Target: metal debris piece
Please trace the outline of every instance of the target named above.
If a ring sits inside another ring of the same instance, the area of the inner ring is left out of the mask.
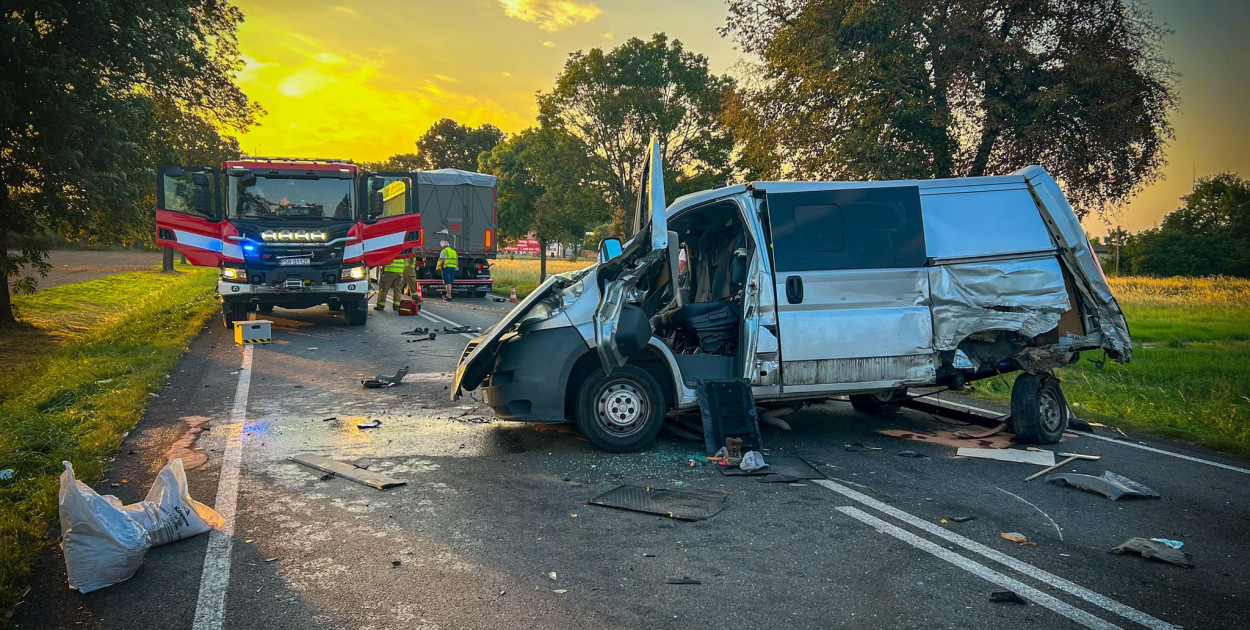
[[[409,373],[409,366],[403,366],[394,376],[378,375],[372,379],[366,379],[361,381],[364,386],[368,388],[375,388],[392,387],[401,383],[403,378]]]
[[[1009,603],[1016,603],[1024,605],[1027,605],[1027,602],[1017,594],[1011,591],[997,591],[990,594],[990,602]]]
[[[329,417],[323,419],[323,422],[337,421],[337,417]]]
[[[971,434],[965,433],[961,431],[955,431],[953,432],[955,436],[961,439],[981,439],[994,436],[1003,431],[1007,426],[1008,422],[1002,422],[995,427],[979,433]]]
[[[949,520],[958,523],[974,520],[978,517],[974,515],[962,515],[960,516],[953,516],[949,517]]]
[[[548,575],[549,579],[553,580],[554,581],[558,579],[557,573],[555,572],[549,572]]]
[[[556,589],[552,591],[552,592],[556,594],[563,594],[568,592],[568,590],[566,589]]]
[[[588,501],[588,504],[666,516],[678,520],[695,521],[710,518],[724,509],[726,493],[719,491],[697,490],[673,490],[631,485],[622,485],[605,492]]]
[[[1055,463],[1053,452],[1044,450],[1030,451],[1015,449],[994,449],[962,447],[957,450],[958,456],[986,459],[1019,463],[1025,463],[1052,467]]]
[[[405,335],[426,336],[430,334],[430,329],[422,327],[417,327],[410,331],[405,331],[400,334]]]
[[[406,485],[406,482],[396,480],[380,474],[362,469],[349,464],[318,455],[301,455],[287,458],[291,461],[359,483],[381,490],[397,486]]]
[[[1128,553],[1136,553],[1147,559],[1157,560],[1188,568],[1195,568],[1190,554],[1172,547],[1165,543],[1138,537],[1134,537],[1109,550],[1109,553],[1120,555]]]
[[[482,332],[480,328],[464,325],[450,328],[444,327],[441,331],[446,334],[453,334],[472,333],[474,334]]]
[[[1000,537],[1023,546],[1037,547],[1037,544],[1028,540],[1023,534],[1016,532],[1006,532],[1000,534]]]
[[[1101,477],[1071,473],[1052,474],[1046,477],[1045,481],[1051,483],[1057,483],[1104,495],[1114,501],[1127,496],[1150,498],[1160,498],[1159,493],[1144,485],[1112,472],[1105,470]]]
[[[898,454],[899,456],[911,458],[927,458],[928,456],[918,452],[910,450],[899,451]]]
[[[366,429],[377,428],[381,426],[381,421],[377,419],[367,422],[363,423],[359,423],[356,425],[358,429]]]
[[[703,583],[701,581],[693,579],[686,577],[688,578],[673,578],[666,580],[666,584],[681,585],[700,585]]]

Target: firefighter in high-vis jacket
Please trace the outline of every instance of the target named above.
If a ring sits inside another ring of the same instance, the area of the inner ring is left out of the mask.
[[[375,310],[381,311],[385,309],[387,291],[392,292],[392,310],[397,310],[402,299],[404,259],[396,258],[382,268],[382,272],[379,281],[378,295]]]

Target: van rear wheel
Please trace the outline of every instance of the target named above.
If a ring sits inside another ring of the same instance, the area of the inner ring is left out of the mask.
[[[579,390],[576,409],[577,424],[585,436],[601,449],[612,452],[628,452],[638,450],[653,440],[659,432],[666,412],[664,394],[655,380],[646,370],[626,364],[609,375],[599,368],[586,379]]]
[[[1011,400],[1011,416],[1017,442],[1025,444],[1052,444],[1060,441],[1069,419],[1068,405],[1060,387],[1060,382],[1054,375],[1021,373],[1016,379],[1012,387]]]

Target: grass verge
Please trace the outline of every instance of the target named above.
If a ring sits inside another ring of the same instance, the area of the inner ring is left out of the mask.
[[[507,295],[514,286],[519,298],[523,298],[539,286],[539,259],[499,259],[492,262],[491,273],[495,293]],[[573,262],[563,259],[553,259],[549,258],[547,262],[547,271],[549,275],[559,274],[581,269],[594,263],[593,259]]]
[[[57,491],[62,459],[73,463],[77,477],[89,483],[99,480],[125,435],[140,420],[152,394],[161,391],[167,375],[217,306],[212,297],[216,275],[210,270],[183,267],[176,273],[135,272],[51,288],[32,295],[14,298],[22,325],[0,328],[0,469],[14,468],[11,479],[0,481],[0,615],[7,617],[27,581],[31,561],[50,540],[46,535],[57,514]]]
[[[1079,417],[1133,430],[1187,441],[1242,457],[1250,457],[1250,281],[1225,278],[1181,278],[1159,279],[1131,277],[1111,279],[1112,289],[1127,315],[1135,347],[1132,363],[1125,365],[1109,363],[1101,370],[1087,360],[1059,371],[1066,396]],[[976,396],[1007,403],[1011,377],[1003,381],[991,379],[976,383]]]

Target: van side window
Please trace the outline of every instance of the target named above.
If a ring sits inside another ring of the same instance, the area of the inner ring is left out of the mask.
[[[778,272],[834,269],[909,268],[925,266],[926,258],[918,187],[908,186],[883,188],[856,188],[769,194],[768,199],[774,258]]]

